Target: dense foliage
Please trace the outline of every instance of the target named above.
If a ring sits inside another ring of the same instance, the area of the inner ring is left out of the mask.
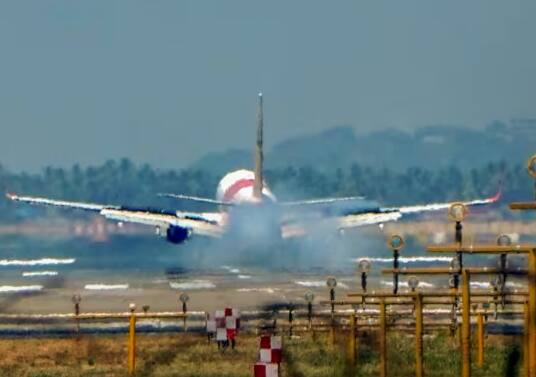
[[[401,172],[384,169],[377,170],[355,164],[345,170],[321,171],[310,166],[297,168],[293,167],[266,171],[266,177],[276,195],[283,200],[337,196],[362,195],[389,205],[420,203],[441,200],[466,199],[491,195],[497,190],[501,180],[506,202],[518,198],[527,198],[531,196],[531,183],[523,166],[508,166],[503,163],[495,163],[465,172],[454,166],[437,170],[411,168]],[[189,169],[179,171],[159,170],[147,165],[137,166],[126,158],[118,161],[110,160],[100,166],[81,167],[76,165],[69,169],[48,167],[38,174],[12,173],[0,167],[0,190],[71,200],[80,200],[102,203],[194,209],[200,209],[198,205],[167,200],[156,196],[159,192],[170,192],[209,197],[214,196],[219,177],[204,171]],[[2,198],[0,202],[0,217],[3,221],[19,219],[44,212],[27,206],[16,205]]]

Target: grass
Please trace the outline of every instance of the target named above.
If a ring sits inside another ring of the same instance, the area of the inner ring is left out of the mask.
[[[114,377],[126,376],[126,336],[85,336],[79,339],[0,339],[0,377],[52,377],[91,376]],[[158,335],[139,335],[137,340],[138,358],[136,376],[176,377],[231,377],[252,376],[252,365],[257,357],[257,341],[255,336],[240,334],[237,349],[219,352],[214,344],[208,344],[204,335],[182,334]],[[327,336],[320,334],[314,337],[309,334],[296,338],[284,340],[285,361],[282,366],[281,377],[308,377],[379,376],[377,341],[374,332],[360,336],[358,352],[358,363],[353,367],[347,363],[344,334],[338,334],[336,345],[327,346]],[[521,338],[511,337],[489,337],[486,342],[486,364],[482,369],[473,364],[473,376],[519,376],[522,370]],[[460,374],[459,341],[444,334],[425,337],[424,345],[425,376],[455,376]],[[392,332],[388,338],[388,375],[397,377],[414,376],[414,338],[405,334]]]

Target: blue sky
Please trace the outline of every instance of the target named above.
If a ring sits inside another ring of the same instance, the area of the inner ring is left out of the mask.
[[[264,91],[266,136],[268,146],[285,138],[342,124],[354,126],[359,133],[391,126],[408,130],[429,124],[452,124],[481,127],[495,119],[536,118],[536,51],[534,47],[536,2],[527,0],[375,1],[196,1],[29,0],[0,2],[0,163],[14,170],[37,170],[46,165],[90,164],[124,156],[164,168],[185,166],[207,152],[234,147],[249,148],[254,140],[256,92]]]

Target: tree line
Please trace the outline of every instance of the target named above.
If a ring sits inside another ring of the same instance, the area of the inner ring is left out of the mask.
[[[310,199],[314,198],[361,195],[390,206],[477,198],[491,196],[502,185],[504,202],[532,198],[532,184],[526,173],[524,166],[498,162],[465,171],[456,166],[434,170],[417,167],[396,171],[385,168],[376,169],[355,164],[346,169],[321,170],[313,166],[295,167],[267,170],[264,177],[280,200]],[[69,200],[76,200],[108,204],[118,204],[141,207],[172,208],[191,210],[207,210],[206,206],[157,197],[157,193],[179,193],[213,198],[220,177],[205,170],[190,169],[176,170],[160,170],[146,164],[138,165],[127,159],[107,161],[99,166],[82,167],[76,164],[70,168],[47,167],[35,174],[11,172],[0,165],[0,189],[9,192]],[[0,201],[0,222],[20,221],[31,217],[45,215],[53,210],[14,204],[3,197]],[[76,212],[61,212],[66,216],[77,216]]]

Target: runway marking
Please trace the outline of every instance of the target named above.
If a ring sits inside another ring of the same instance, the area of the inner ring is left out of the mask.
[[[125,290],[129,288],[129,284],[86,284],[84,287],[85,290]]]
[[[59,272],[55,271],[33,271],[29,272],[25,271],[26,272],[22,272],[22,276],[25,277],[47,276],[57,276]]]
[[[57,265],[72,264],[77,260],[74,258],[65,258],[61,259],[57,258],[40,258],[42,259],[24,260],[8,259],[4,259],[0,260],[0,266],[28,266],[49,265]]]
[[[16,286],[2,285],[4,286],[0,286],[0,293],[11,293],[30,292],[34,292],[41,291],[44,287],[41,285],[18,286]]]

